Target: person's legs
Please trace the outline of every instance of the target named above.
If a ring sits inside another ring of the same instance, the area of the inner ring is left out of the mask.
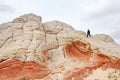
[[[91,35],[89,34],[87,34],[87,37],[91,37]]]
[[[91,37],[90,33],[89,36],[90,37]]]

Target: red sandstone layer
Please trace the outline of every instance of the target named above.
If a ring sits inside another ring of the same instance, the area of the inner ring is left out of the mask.
[[[65,57],[70,57],[68,58],[79,60],[84,62],[88,64],[87,65],[81,68],[76,68],[70,71],[66,72],[66,73],[63,80],[84,80],[84,78],[85,78],[92,74],[93,71],[99,68],[102,68],[104,70],[111,68],[120,70],[120,59],[113,59],[101,53],[93,53],[92,49],[89,44],[86,44],[82,42],[73,42],[75,43],[67,44],[64,49],[65,51]],[[45,77],[46,77],[45,80],[53,80],[55,79],[51,77],[52,75],[49,69],[46,67],[42,65],[37,64],[37,63],[31,61],[25,62],[23,62],[19,60],[7,60],[0,63],[0,80],[25,80],[23,79],[28,80],[41,79]],[[43,51],[43,54],[46,55],[46,54],[48,55],[46,51]],[[51,76],[47,76],[50,74],[51,74]]]
[[[22,62],[18,60],[6,60],[8,61],[4,61],[0,63],[0,80],[21,80],[25,79],[26,80],[35,79],[39,79],[43,78],[49,74],[50,72],[47,67],[43,66],[31,61],[27,62]]]
[[[92,71],[97,69],[98,68],[103,68],[101,69],[105,70],[109,68],[119,69],[120,71],[120,59],[114,61],[113,59],[103,54],[99,53],[94,53],[93,55],[92,51],[93,52],[90,46],[81,42],[73,42],[75,43],[67,44],[65,48],[65,49],[67,57],[69,57],[79,59],[86,62],[87,60],[88,65],[86,67],[80,68],[75,69],[65,74],[67,75],[64,77],[64,80],[73,80],[71,79],[76,80],[85,80],[83,79],[92,74]]]

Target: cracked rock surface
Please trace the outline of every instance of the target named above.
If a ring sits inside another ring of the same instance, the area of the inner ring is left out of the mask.
[[[109,36],[104,34],[96,34],[89,38],[86,37],[86,33],[82,31],[75,30],[69,25],[59,21],[51,21],[43,23],[41,17],[30,13],[31,14],[26,14],[19,17],[15,19],[11,22],[5,23],[0,25],[0,80],[24,80],[22,79],[29,80],[112,80],[114,79],[119,80],[120,78],[120,45],[116,44],[113,39]],[[96,77],[97,74],[99,74],[98,72],[105,75],[104,77]],[[109,77],[112,72],[115,72],[113,76],[117,76],[113,78]]]

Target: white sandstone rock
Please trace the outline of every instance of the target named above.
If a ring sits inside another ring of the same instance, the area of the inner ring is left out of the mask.
[[[95,35],[90,38],[86,38],[86,33],[82,31],[74,30],[71,26],[59,21],[51,21],[43,23],[40,16],[37,16],[33,14],[26,14],[24,15],[19,17],[15,19],[11,22],[5,23],[0,25],[0,58],[2,59],[11,57],[12,55],[17,56],[22,60],[22,61],[25,60],[29,61],[39,60],[34,58],[36,56],[34,55],[44,56],[42,52],[47,51],[48,54],[53,56],[53,57],[57,55],[62,55],[64,53],[63,50],[63,46],[69,43],[77,41],[82,41],[88,43],[90,43],[94,50],[99,51],[99,50],[104,53],[108,55],[115,56],[119,56],[120,58],[120,46],[114,42],[114,40],[110,37],[108,35],[100,34]],[[50,58],[56,60],[59,58]],[[56,50],[60,52],[60,54],[57,53]],[[20,56],[26,56],[26,60],[25,57],[19,57]],[[61,48],[61,49],[58,48],[62,47]]]

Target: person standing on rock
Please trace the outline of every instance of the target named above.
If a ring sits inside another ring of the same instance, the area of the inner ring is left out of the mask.
[[[90,30],[88,28],[87,33],[87,37],[91,37]]]

